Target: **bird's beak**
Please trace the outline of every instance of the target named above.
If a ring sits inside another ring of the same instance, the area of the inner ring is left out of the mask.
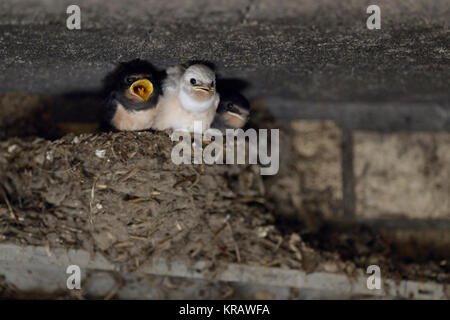
[[[144,101],[148,100],[153,91],[153,86],[151,82],[147,79],[140,79],[142,80],[135,81],[130,87],[130,92],[134,95],[140,98]]]
[[[242,121],[246,121],[247,120],[246,117],[245,117],[240,114],[234,112],[228,111],[227,112],[228,114],[234,117],[236,117],[242,120]]]
[[[194,90],[203,91],[210,93],[211,93],[215,90],[210,86],[209,85],[207,86],[202,86],[198,85],[200,86],[194,86],[193,88]]]

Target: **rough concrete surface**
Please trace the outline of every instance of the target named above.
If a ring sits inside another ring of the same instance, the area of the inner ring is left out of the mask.
[[[82,29],[69,31],[65,26],[67,5],[74,1],[21,0],[16,1],[2,1],[0,8],[0,85],[0,92],[29,92],[48,94],[99,89],[101,79],[117,62],[139,57],[148,59],[161,67],[192,59],[205,59],[216,63],[220,76],[246,79],[250,83],[246,91],[250,97],[280,97],[306,101],[339,102],[359,101],[388,102],[403,101],[448,103],[449,97],[449,1],[378,1],[382,11],[382,29],[373,31],[366,29],[366,8],[372,2],[363,0],[341,2],[331,1],[253,1],[249,0],[217,1],[96,1],[78,0],[82,15]]]
[[[358,132],[354,136],[354,172],[356,200],[356,213],[358,217],[375,218],[402,216],[410,218],[432,218],[450,219],[450,135],[446,133],[404,133],[386,134]]]

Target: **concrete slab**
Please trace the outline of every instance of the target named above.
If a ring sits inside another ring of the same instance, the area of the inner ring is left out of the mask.
[[[205,281],[237,283],[241,288],[255,292],[255,288],[265,288],[272,292],[281,292],[279,297],[286,297],[285,288],[296,289],[303,292],[301,296],[305,298],[310,297],[371,298],[448,299],[448,293],[443,285],[431,282],[397,281],[382,279],[382,290],[368,290],[367,285],[367,277],[361,276],[354,278],[350,278],[346,275],[321,272],[316,272],[308,274],[302,271],[232,264],[220,266],[220,272],[212,274],[203,268],[209,264],[201,261],[189,266],[175,261],[168,262],[163,259],[154,259],[141,267],[140,272],[151,275],[186,278],[192,280],[196,279]],[[121,272],[117,268],[98,255],[91,259],[88,252],[81,250],[50,249],[42,247],[27,246],[23,248],[15,245],[0,244],[0,272],[5,276],[6,282],[26,288],[40,291],[64,290],[67,265],[75,264],[84,270],[88,269]],[[36,274],[31,277],[32,281],[22,279],[24,275],[19,271],[25,268],[42,268],[46,271],[42,275],[50,273],[54,276],[43,277],[43,281],[36,281]],[[106,287],[110,289],[110,282],[98,287],[103,293]],[[11,268],[11,265],[20,265],[19,269]],[[123,274],[122,278],[131,276]],[[281,291],[274,289],[279,287]]]
[[[0,58],[4,62],[0,67],[0,92],[30,92],[42,94],[59,94],[65,92],[97,90],[101,79],[117,62],[138,57],[149,59],[161,67],[192,59],[205,59],[216,63],[221,76],[244,79],[250,82],[246,92],[251,98],[280,97],[303,101],[338,102],[370,101],[375,102],[438,102],[447,105],[450,97],[448,90],[450,74],[448,39],[448,1],[380,1],[385,22],[381,30],[371,31],[365,27],[367,0],[356,0],[337,5],[334,1],[307,1],[300,4],[293,0],[277,2],[276,7],[268,1],[260,2],[241,0],[210,2],[166,2],[136,0],[132,1],[78,1],[82,11],[82,30],[67,31],[65,8],[71,1],[22,0],[2,3],[0,9]]]

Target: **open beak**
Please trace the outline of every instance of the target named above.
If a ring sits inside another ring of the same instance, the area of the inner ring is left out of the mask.
[[[130,92],[134,95],[140,98],[144,101],[148,100],[153,91],[153,86],[151,82],[147,79],[140,79],[142,80],[135,81],[130,87]]]

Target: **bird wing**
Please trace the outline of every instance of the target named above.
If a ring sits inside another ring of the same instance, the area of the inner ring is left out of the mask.
[[[171,67],[166,70],[167,76],[163,83],[163,93],[171,93],[176,91],[179,85],[179,83],[184,72],[184,68],[181,66],[174,66],[172,67]]]
[[[107,131],[111,130],[112,124],[111,122],[117,110],[117,103],[116,96],[115,92],[112,92],[106,96],[103,100],[97,113],[97,117],[99,121],[101,131]]]

